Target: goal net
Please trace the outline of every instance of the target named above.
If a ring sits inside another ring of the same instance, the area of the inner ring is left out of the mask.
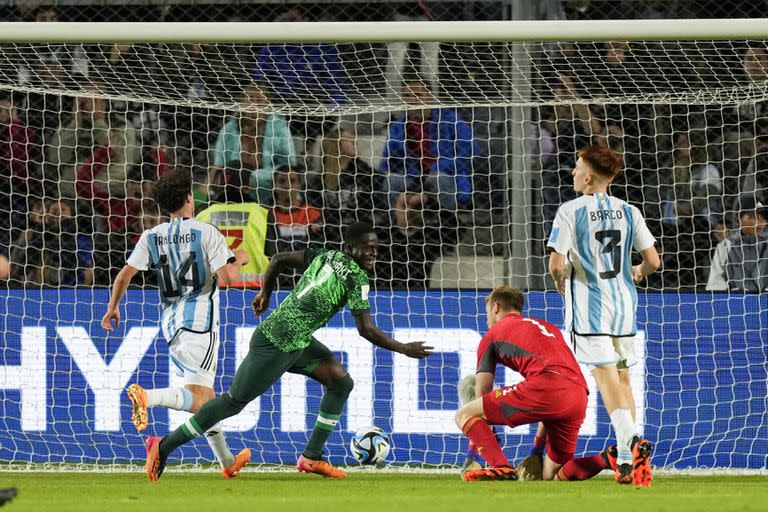
[[[671,468],[765,469],[768,446],[766,399],[768,395],[768,248],[757,203],[768,204],[768,46],[748,21],[729,20],[730,35],[681,35],[693,24],[636,21],[583,25],[567,23],[456,23],[206,25],[139,27],[132,35],[107,25],[27,25],[11,36],[4,25],[0,55],[0,334],[0,458],[9,463],[142,464],[145,438],[134,429],[124,388],[135,381],[147,388],[179,387],[159,325],[160,303],[154,275],[137,276],[123,303],[123,323],[111,334],[99,328],[111,284],[143,230],[165,220],[150,197],[151,183],[174,168],[192,174],[198,216],[220,228],[232,248],[247,249],[251,260],[238,284],[222,290],[217,392],[226,390],[258,323],[249,307],[267,262],[274,253],[319,244],[339,249],[343,226],[358,220],[372,223],[382,246],[371,280],[372,315],[378,326],[401,342],[423,340],[436,347],[433,357],[419,361],[378,349],[359,337],[350,313],[339,314],[315,336],[335,352],[355,380],[355,388],[326,450],[332,463],[354,464],[348,445],[355,430],[375,424],[391,434],[393,450],[387,462],[398,467],[455,467],[462,463],[467,442],[453,423],[460,377],[474,373],[476,347],[485,329],[484,299],[490,288],[507,283],[527,290],[526,314],[563,325],[563,304],[547,273],[545,246],[557,206],[575,197],[570,173],[579,147],[602,144],[622,153],[626,167],[609,192],[639,207],[656,239],[664,267],[641,288],[636,348],[641,362],[630,369],[640,425],[656,446],[654,465]],[[302,451],[318,410],[322,387],[300,375],[285,374],[273,388],[223,425],[232,451],[250,446],[257,464],[291,465]],[[609,420],[586,368],[591,394],[577,454],[600,451],[614,439]],[[528,454],[534,430],[527,426],[500,433],[506,452],[514,462]],[[153,407],[147,432],[162,435],[185,420],[186,413]],[[185,445],[174,462],[206,465],[214,460],[204,439]],[[274,305],[286,296],[297,277],[283,276]],[[516,383],[519,375],[499,370],[497,385]]]

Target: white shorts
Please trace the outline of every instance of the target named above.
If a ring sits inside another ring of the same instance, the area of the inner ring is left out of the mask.
[[[627,369],[638,362],[634,348],[635,336],[622,337],[602,336],[583,336],[571,333],[572,340],[577,361],[590,367],[594,367],[615,364],[619,370]]]
[[[213,389],[218,360],[219,342],[217,334],[217,328],[208,333],[196,333],[184,330],[179,330],[169,345],[169,355],[176,374],[184,379],[184,384],[202,385]]]

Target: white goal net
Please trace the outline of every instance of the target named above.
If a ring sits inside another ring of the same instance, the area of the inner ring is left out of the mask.
[[[12,463],[142,464],[145,447],[131,420],[124,389],[134,381],[150,389],[177,385],[160,328],[156,279],[148,273],[136,278],[124,301],[123,325],[108,334],[98,326],[108,300],[108,288],[143,230],[165,220],[150,197],[151,184],[172,168],[192,174],[199,217],[219,227],[232,247],[246,249],[252,257],[239,284],[223,291],[217,392],[226,391],[258,320],[250,306],[269,256],[311,244],[339,248],[343,226],[359,220],[375,225],[382,247],[371,279],[374,322],[400,341],[426,340],[437,354],[420,362],[377,349],[359,337],[347,311],[315,335],[339,356],[357,383],[326,454],[334,463],[353,463],[348,446],[353,431],[374,424],[392,435],[390,463],[399,467],[452,467],[462,464],[466,441],[453,423],[460,377],[474,373],[476,347],[485,329],[484,299],[490,288],[508,283],[528,290],[526,314],[563,325],[563,305],[546,271],[545,243],[559,204],[574,198],[571,175],[577,150],[591,143],[609,146],[624,155],[625,168],[609,192],[636,205],[644,214],[663,259],[663,268],[642,287],[638,306],[640,363],[631,370],[639,418],[645,433],[656,445],[654,465],[675,468],[765,469],[768,448],[768,44],[747,21],[730,20],[732,36],[660,37],[661,22],[592,25],[600,40],[561,36],[546,30],[581,30],[576,24],[528,26],[542,29],[540,38],[514,32],[524,25],[393,23],[390,27],[330,25],[313,39],[311,25],[274,24],[272,33],[305,42],[274,42],[261,30],[265,26],[217,26],[218,42],[207,29],[168,24],[151,37],[110,36],[108,27],[70,25],[46,42],[38,24],[0,47],[0,460]],[[306,443],[322,394],[321,386],[296,375],[286,375],[268,392],[223,425],[232,450],[251,447],[255,464],[292,464]],[[579,454],[602,450],[614,436],[591,377],[590,407],[580,435]],[[517,462],[528,453],[534,430],[508,429],[501,436],[508,455]],[[148,433],[167,434],[187,413],[152,408]],[[206,464],[214,459],[204,440],[200,439],[178,451],[182,463]],[[276,305],[296,279],[281,278]],[[497,383],[514,383],[519,376],[499,371]]]

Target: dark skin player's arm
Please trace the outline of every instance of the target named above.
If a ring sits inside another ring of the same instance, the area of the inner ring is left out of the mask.
[[[395,352],[401,353],[412,358],[423,358],[431,355],[433,347],[429,346],[425,346],[424,342],[400,343],[387,335],[374,324],[368,312],[355,315],[356,326],[360,335],[374,345]]]
[[[294,270],[303,268],[304,264],[304,255],[305,251],[294,251],[279,253],[272,257],[267,268],[264,273],[262,286],[258,295],[254,298],[253,305],[253,309],[256,316],[260,316],[269,308],[271,295],[273,291],[279,275],[287,270]]]

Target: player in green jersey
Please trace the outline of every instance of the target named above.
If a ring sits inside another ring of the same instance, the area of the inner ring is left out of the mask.
[[[205,432],[210,426],[237,414],[250,402],[262,394],[285,372],[304,374],[321,383],[325,388],[318,417],[307,445],[296,466],[299,471],[335,478],[347,477],[346,473],[322,460],[322,449],[338,421],[344,404],[353,387],[353,381],[329,349],[312,336],[315,331],[326,324],[344,305],[348,305],[355,319],[359,334],[374,345],[415,358],[423,358],[431,354],[432,348],[422,342],[400,343],[383,333],[371,320],[368,296],[370,286],[366,271],[372,269],[377,256],[379,242],[370,225],[356,222],[348,227],[342,251],[313,248],[302,251],[279,253],[272,258],[265,272],[262,289],[252,303],[257,316],[268,310],[271,295],[279,274],[286,270],[305,269],[295,288],[256,329],[251,339],[248,353],[238,369],[229,390],[201,407],[195,415],[166,437],[150,437],[147,441],[146,473],[150,481],[156,481],[162,473],[168,456],[173,450]]]

